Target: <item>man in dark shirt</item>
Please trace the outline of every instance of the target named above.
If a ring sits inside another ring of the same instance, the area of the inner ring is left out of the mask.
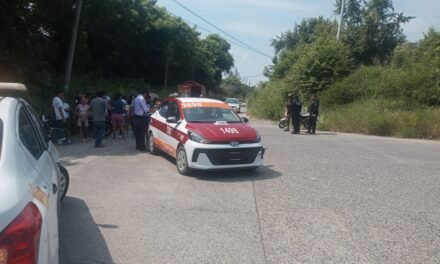
[[[92,100],[90,104],[90,108],[92,112],[93,116],[93,125],[95,140],[95,147],[99,148],[105,146],[102,144],[102,140],[104,136],[106,119],[107,117],[107,112],[108,106],[107,102],[103,97],[103,93],[98,91],[97,96],[97,97]]]
[[[319,103],[317,98],[316,95],[312,95],[311,99],[311,103],[308,110],[309,110],[309,125],[307,133],[315,134],[317,118],[319,113]]]
[[[294,100],[291,106],[292,110],[291,111],[292,120],[293,128],[292,134],[299,134],[300,132],[300,117],[302,106],[302,104],[299,98],[299,96],[295,96],[294,99]]]
[[[286,112],[285,116],[287,120],[287,126],[284,131],[289,131],[290,129],[291,115],[293,100],[293,94],[289,93],[288,96],[288,100],[286,104]]]

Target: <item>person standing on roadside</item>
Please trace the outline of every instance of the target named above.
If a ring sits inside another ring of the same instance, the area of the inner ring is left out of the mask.
[[[147,104],[146,99],[149,96],[147,91],[142,91],[133,101],[133,128],[135,136],[136,142],[136,149],[142,151],[147,151],[145,144],[145,140],[147,124],[146,116],[149,110],[149,106]]]
[[[293,94],[289,93],[288,95],[288,99],[286,104],[286,108],[285,117],[287,120],[287,127],[283,130],[285,131],[289,131],[290,129],[291,115],[293,100]]]
[[[90,106],[90,110],[92,111],[93,117],[93,127],[95,139],[95,147],[98,148],[105,147],[102,143],[102,142],[104,135],[106,120],[108,106],[107,102],[105,98],[103,98],[103,92],[97,92],[96,97],[91,101]]]
[[[291,113],[293,129],[292,134],[299,134],[300,132],[300,122],[301,114],[302,104],[299,98],[300,97],[296,95],[294,98],[294,100],[291,106]]]
[[[70,120],[68,119],[68,115],[65,110],[65,106],[63,101],[65,97],[64,96],[64,92],[60,91],[56,92],[55,96],[52,101],[52,105],[54,110],[55,116],[55,121],[54,123],[55,127],[64,129],[66,138],[65,137],[64,143],[71,143],[70,138]]]
[[[111,114],[112,132],[112,138],[115,139],[117,130],[119,129],[119,130],[122,135],[122,139],[126,141],[126,136],[124,127],[125,123],[125,118],[124,116],[126,103],[122,100],[122,96],[121,94],[117,94],[111,103],[112,115]]]
[[[312,95],[311,100],[311,102],[308,110],[309,112],[309,124],[307,133],[315,134],[317,118],[319,114],[319,104],[318,99],[316,95]]]
[[[87,142],[88,140],[88,130],[89,124],[88,119],[89,105],[87,104],[87,100],[88,99],[83,96],[80,100],[80,104],[78,104],[76,108],[77,118],[78,116],[77,122],[77,126],[79,130],[82,142]]]

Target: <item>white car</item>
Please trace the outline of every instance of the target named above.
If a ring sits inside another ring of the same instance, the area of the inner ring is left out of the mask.
[[[225,104],[226,102],[231,108],[233,110],[237,113],[240,113],[241,111],[241,105],[239,100],[235,98],[228,98],[225,100]]]
[[[245,168],[252,169],[262,165],[264,150],[260,135],[256,130],[247,124],[224,102],[205,98],[169,98],[163,102],[158,110],[151,117],[149,129],[149,146],[151,154],[155,154],[160,150],[176,158],[176,165],[180,174],[188,174],[191,169],[199,169],[203,170]]]
[[[40,121],[31,106],[22,99],[14,97],[8,97],[3,95],[26,90],[23,84],[0,83],[0,264],[12,263],[31,264],[55,264],[59,262],[58,247],[58,224],[59,202],[66,192],[68,187],[68,175],[66,170],[59,165],[59,155],[51,142],[46,135]]]

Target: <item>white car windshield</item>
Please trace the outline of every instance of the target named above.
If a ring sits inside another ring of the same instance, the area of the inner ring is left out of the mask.
[[[236,115],[231,109],[211,107],[198,107],[194,108],[188,108],[184,109],[185,118],[187,122],[202,123],[228,122],[229,123],[240,123],[242,122],[239,116]]]
[[[232,98],[228,98],[227,100],[226,98],[226,103],[234,104],[238,104],[239,102],[239,100],[237,99]]]

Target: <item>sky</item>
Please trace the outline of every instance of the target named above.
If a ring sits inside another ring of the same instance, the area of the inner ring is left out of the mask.
[[[338,17],[333,14],[335,0],[223,0],[219,1],[211,0],[175,0],[235,38],[259,51],[272,57],[274,53],[273,49],[270,45],[271,40],[294,27],[295,23],[298,23],[305,18],[321,16],[333,19]],[[430,26],[440,31],[440,0],[393,0],[395,12],[402,12],[406,15],[416,17],[403,27],[408,40],[415,41],[423,38],[423,34]],[[254,85],[267,79],[262,75],[264,67],[273,63],[270,58],[230,42],[231,46],[230,52],[233,56],[235,67],[245,82]],[[205,22],[172,0],[158,0],[157,5],[165,7],[171,13],[184,19],[190,24],[197,25],[198,30],[204,37],[211,32],[218,33],[229,41],[231,38]]]

